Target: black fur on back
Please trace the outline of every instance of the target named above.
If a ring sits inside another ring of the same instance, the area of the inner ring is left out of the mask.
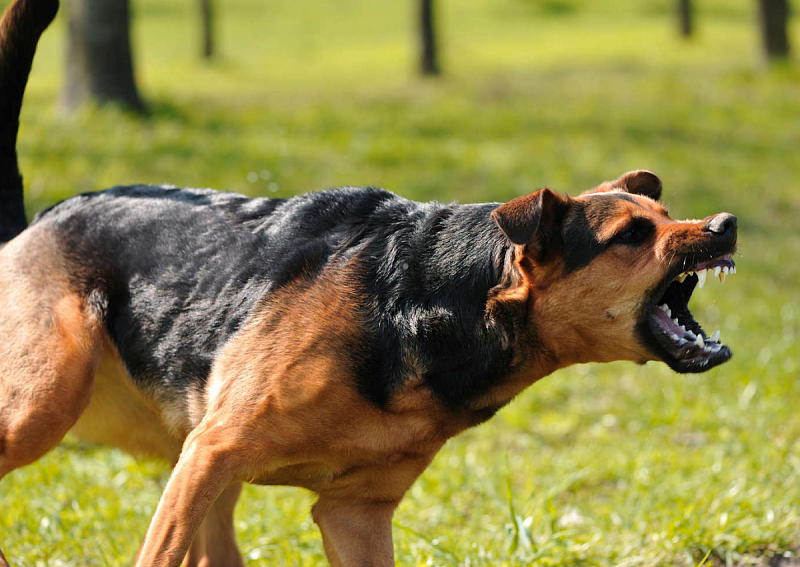
[[[217,352],[240,328],[243,322],[270,293],[302,277],[312,283],[324,273],[342,273],[367,321],[363,341],[349,353],[361,394],[383,408],[393,394],[411,377],[422,378],[447,408],[464,409],[511,369],[512,352],[508,339],[525,314],[516,313],[488,325],[485,310],[492,289],[507,280],[512,245],[489,217],[496,204],[452,205],[413,202],[376,188],[347,188],[317,192],[289,199],[251,199],[235,194],[203,190],[132,186],[74,197],[40,214],[35,221],[52,227],[62,245],[76,283],[103,315],[110,336],[135,381],[143,388],[182,389],[205,382]]]
[[[438,398],[452,409],[466,409],[474,398],[484,393],[510,368],[512,352],[504,343],[510,329],[496,330],[488,325],[485,317],[490,291],[501,282],[509,255],[510,243],[489,216],[497,204],[465,205],[415,204],[411,210],[399,203],[385,212],[361,258],[359,285],[368,299],[373,341],[365,343],[364,369],[359,373],[361,390],[374,402],[382,405],[401,386],[411,370],[422,377]],[[503,321],[506,327],[513,326],[517,321]]]

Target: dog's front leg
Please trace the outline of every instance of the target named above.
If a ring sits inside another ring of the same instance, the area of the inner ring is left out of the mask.
[[[392,502],[361,500],[351,498],[327,497],[323,494],[312,509],[314,521],[319,525],[327,557],[333,567],[393,567],[394,563],[391,521],[395,508],[399,502]]]
[[[235,468],[233,456],[225,447],[224,436],[210,427],[202,424],[189,435],[184,445],[183,450],[165,488],[136,561],[136,567],[179,567],[208,511],[223,491],[233,480]]]

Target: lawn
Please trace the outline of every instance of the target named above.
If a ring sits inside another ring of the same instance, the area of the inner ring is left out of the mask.
[[[647,168],[660,174],[673,217],[699,218],[724,210],[739,216],[738,272],[723,285],[711,280],[693,299],[692,310],[709,333],[719,328],[735,355],[729,363],[702,375],[676,375],[660,364],[585,365],[561,371],[533,386],[489,422],[450,441],[407,495],[394,519],[398,565],[497,566],[695,566],[703,560],[720,565],[748,565],[797,554],[800,537],[800,126],[800,69],[796,62],[770,69],[762,64],[751,0],[701,1],[697,36],[687,43],[678,39],[670,1],[441,0],[444,77],[428,81],[415,76],[411,2],[234,0],[220,1],[220,57],[208,65],[197,58],[195,2],[187,0],[134,0],[137,76],[152,113],[146,121],[114,108],[91,108],[68,118],[58,110],[65,24],[62,14],[42,40],[23,111],[19,148],[30,214],[71,194],[138,182],[214,187],[256,195],[284,196],[344,184],[381,186],[413,199],[467,202],[508,199],[543,186],[574,194],[630,169]],[[0,483],[0,545],[15,565],[131,565],[166,480],[167,467],[68,439],[35,465],[14,472]],[[237,531],[248,565],[323,565],[322,541],[309,515],[312,496],[298,489],[247,487],[237,510]],[[800,18],[795,18],[792,40],[800,50]]]

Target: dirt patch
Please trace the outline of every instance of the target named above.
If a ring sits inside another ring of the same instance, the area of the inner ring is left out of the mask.
[[[777,556],[772,558],[765,564],[769,567],[800,567],[800,559],[797,555],[797,553],[793,553],[791,557]]]
[[[764,557],[760,558],[756,557],[746,561],[733,562],[731,567],[800,567],[800,549],[795,549],[784,554],[774,555],[770,557]],[[727,567],[731,564],[727,564],[724,560],[715,559],[705,565],[716,567]]]

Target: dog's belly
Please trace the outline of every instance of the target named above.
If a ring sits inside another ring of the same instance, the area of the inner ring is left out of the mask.
[[[168,430],[162,411],[135,388],[122,363],[113,348],[109,348],[101,361],[95,376],[93,392],[88,406],[71,430],[79,438],[89,441],[119,448],[132,454],[162,458],[174,463],[177,459],[181,449],[182,441],[181,434]]]

